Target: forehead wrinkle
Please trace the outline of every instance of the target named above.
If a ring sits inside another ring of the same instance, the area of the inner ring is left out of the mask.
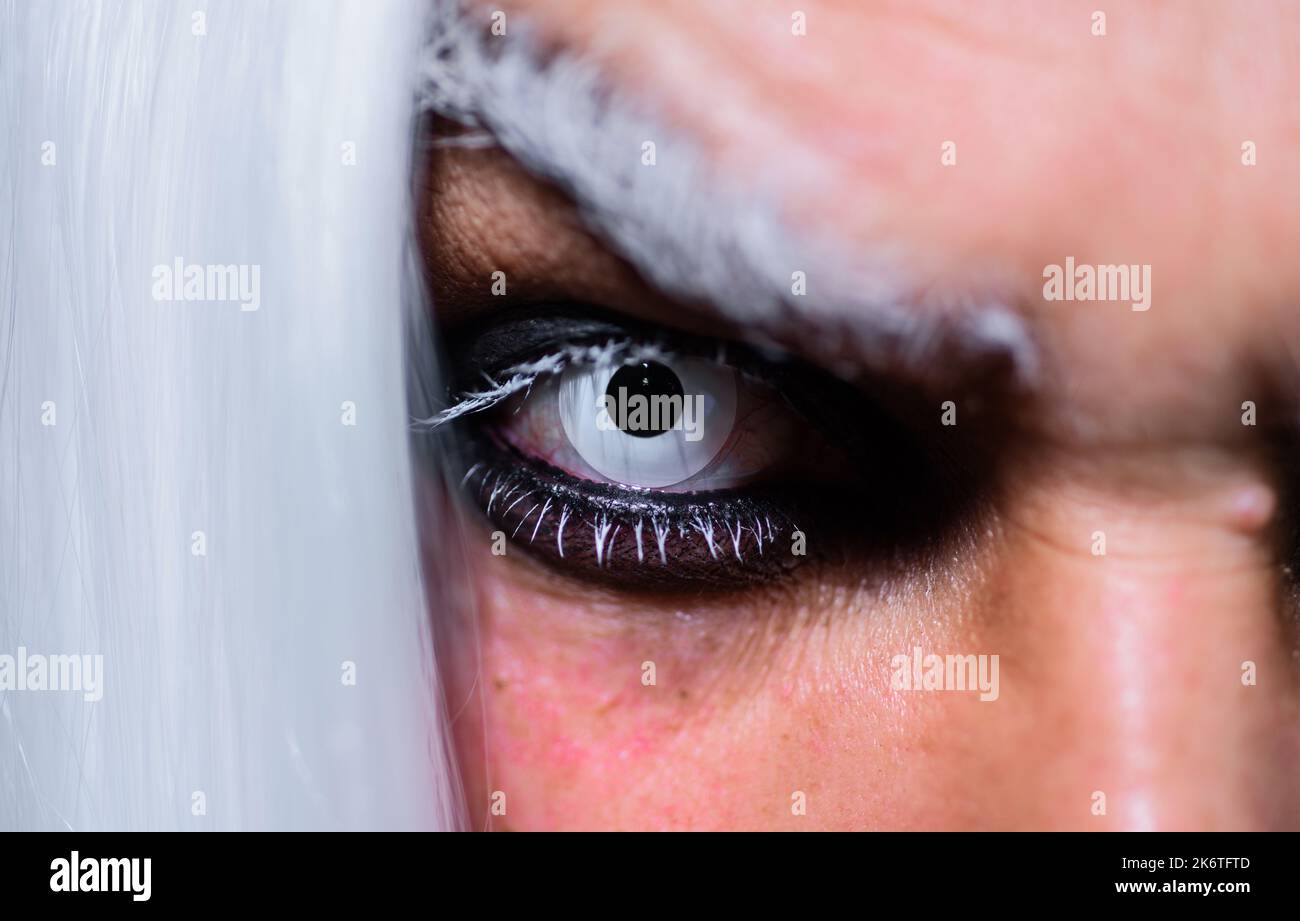
[[[572,197],[586,222],[657,287],[672,297],[708,303],[759,339],[789,340],[793,331],[809,351],[838,354],[837,361],[940,375],[958,358],[981,364],[993,357],[1006,361],[1021,384],[1035,375],[1036,351],[1022,318],[1001,298],[939,297],[905,284],[898,247],[878,246],[872,253],[849,253],[834,240],[791,231],[763,195],[740,188],[709,169],[707,160],[690,140],[664,127],[645,103],[624,98],[591,62],[568,50],[545,48],[523,22],[511,21],[509,36],[493,36],[455,0],[434,0],[421,92],[421,106],[452,120],[486,129],[521,165],[559,185]],[[656,166],[642,164],[642,143],[655,143]],[[807,295],[792,294],[794,272],[806,274]]]

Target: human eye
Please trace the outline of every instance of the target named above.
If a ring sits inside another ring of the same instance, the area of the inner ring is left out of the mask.
[[[921,435],[888,410],[889,398],[872,396],[787,354],[670,330],[571,304],[524,309],[458,334],[451,344],[453,371],[447,407],[433,422],[460,432],[460,489],[494,529],[534,559],[564,575],[627,590],[728,589],[780,580],[802,566],[873,554],[880,560],[914,543],[936,499],[955,479]]]

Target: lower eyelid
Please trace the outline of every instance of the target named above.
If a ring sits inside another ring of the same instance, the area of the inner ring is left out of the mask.
[[[491,454],[507,449],[489,448],[471,465],[463,484],[494,527],[533,555],[580,576],[600,578],[627,587],[727,587],[769,581],[796,567],[804,558],[790,553],[790,535],[797,529],[793,521],[775,502],[738,496],[667,502],[647,494],[619,496],[613,489],[596,496],[580,483],[565,483],[560,472],[533,471],[525,461]]]

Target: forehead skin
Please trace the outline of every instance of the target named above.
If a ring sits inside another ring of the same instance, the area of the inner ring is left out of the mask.
[[[674,129],[698,140],[720,171],[774,199],[794,225],[847,240],[851,251],[899,246],[920,287],[961,290],[994,278],[1013,289],[1055,364],[1048,372],[1070,434],[1121,440],[1166,428],[1171,438],[1233,432],[1243,365],[1283,362],[1278,332],[1292,321],[1277,314],[1300,295],[1300,109],[1290,101],[1300,73],[1300,9],[1283,4],[1147,3],[1108,10],[1104,36],[1093,35],[1093,3],[863,3],[823,0],[795,4],[683,0],[521,0],[501,6],[550,40],[594,59],[618,86],[653,108]],[[1113,303],[1047,303],[1042,300],[1042,269],[1071,255],[1078,264],[1151,264],[1153,309],[1144,314]],[[806,14],[806,35],[792,36],[791,7]],[[1242,165],[1242,143],[1255,143],[1258,165]],[[956,165],[940,164],[945,141],[956,143]],[[1189,373],[1214,390],[1190,394]],[[1177,402],[1186,412],[1155,412]]]

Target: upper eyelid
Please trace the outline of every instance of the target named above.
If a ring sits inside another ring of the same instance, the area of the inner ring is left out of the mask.
[[[611,361],[640,356],[666,358],[688,354],[725,363],[746,379],[771,388],[797,413],[817,429],[835,433],[835,439],[855,455],[869,451],[873,431],[881,430],[905,434],[915,432],[898,414],[899,404],[882,379],[849,381],[794,355],[651,324],[637,318],[621,318],[591,304],[550,302],[511,308],[496,322],[460,331],[453,337],[450,352],[460,357],[450,380],[455,395],[451,404],[429,417],[412,421],[414,431],[428,433],[444,429],[461,417],[490,410],[516,394],[527,393],[539,378],[561,372],[573,361]]]
[[[645,323],[628,324],[637,328],[622,336],[575,337],[569,341],[551,344],[549,348],[520,361],[497,368],[474,367],[475,371],[487,380],[489,387],[463,390],[456,395],[452,404],[430,418],[414,421],[417,429],[432,431],[463,416],[485,411],[518,393],[526,391],[542,376],[558,373],[575,364],[624,364],[639,360],[652,360],[666,363],[687,354],[694,354],[734,367],[738,373],[755,380],[768,381],[771,375],[762,372],[779,363],[779,358],[764,359],[747,353],[742,347],[720,340],[707,340],[703,337],[661,329],[652,329]]]
[[[635,360],[671,360],[673,354],[655,343],[628,338],[618,340],[607,340],[602,343],[573,343],[550,351],[536,358],[495,371],[503,380],[493,381],[486,369],[480,369],[490,384],[489,388],[461,393],[453,404],[432,417],[417,421],[417,425],[431,431],[464,415],[486,410],[517,393],[528,389],[542,376],[559,373],[573,364],[600,364],[625,363]]]
[[[453,403],[428,418],[414,420],[411,427],[417,431],[431,432],[465,415],[485,411],[518,393],[529,390],[541,376],[558,373],[575,362],[596,363],[648,358],[668,361],[674,353],[663,344],[672,334],[633,320],[621,321],[596,308],[577,303],[564,305],[539,305],[514,311],[509,316],[478,330],[461,332],[451,352],[461,355],[458,372],[452,374]],[[495,339],[486,350],[477,348],[484,339]],[[480,377],[489,385],[485,387],[478,384]]]

